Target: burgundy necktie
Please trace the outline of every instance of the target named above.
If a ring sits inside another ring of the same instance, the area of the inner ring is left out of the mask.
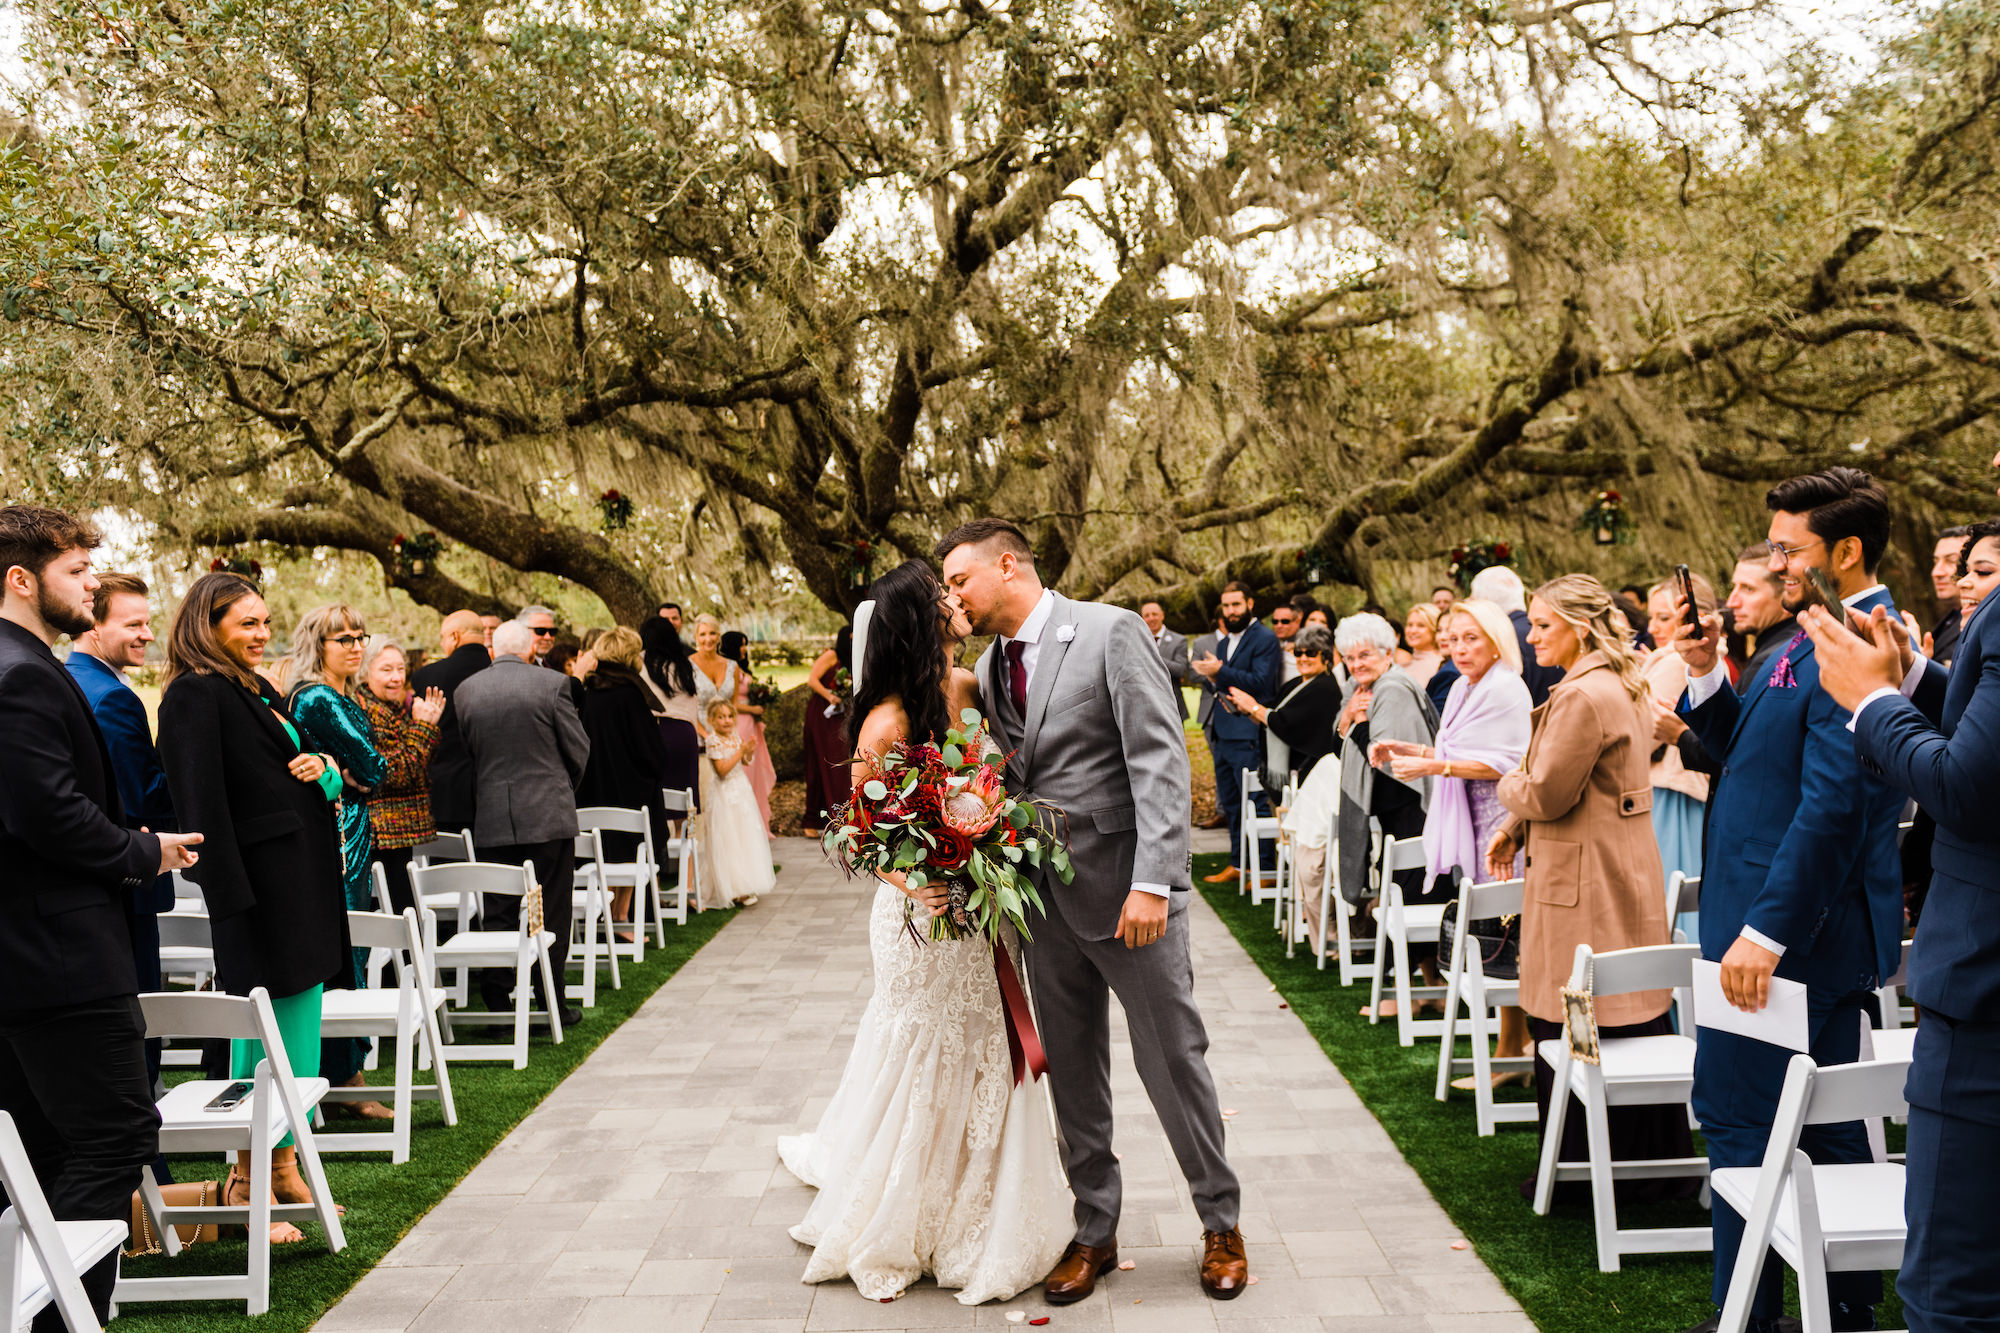
[[[1025,713],[1028,680],[1024,661],[1025,643],[1017,639],[1009,642],[1004,651],[1010,667],[1010,687],[1014,705],[1018,713]]]

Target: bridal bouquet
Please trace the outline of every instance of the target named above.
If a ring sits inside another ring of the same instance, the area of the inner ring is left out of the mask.
[[[962,729],[951,730],[939,745],[898,742],[877,762],[876,771],[835,814],[824,837],[824,848],[852,873],[881,874],[902,872],[913,889],[943,881],[950,890],[950,910],[930,918],[929,938],[951,940],[982,936],[999,945],[1002,920],[1010,921],[1023,938],[1033,938],[1028,915],[1045,910],[1028,871],[1047,864],[1065,884],[1073,877],[1067,849],[1035,821],[1039,803],[1011,797],[1004,788],[999,760],[981,755],[982,717],[969,708],[961,714]]]

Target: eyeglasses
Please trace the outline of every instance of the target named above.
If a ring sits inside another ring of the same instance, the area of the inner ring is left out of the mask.
[[[557,632],[554,627],[531,627],[533,634],[538,637],[544,636],[553,637]]]
[[[1765,543],[1770,553],[1788,561],[1795,555],[1807,549],[1816,544],[1823,544],[1822,540],[1816,538],[1811,541],[1794,547],[1788,547],[1778,541],[1770,540]]]
[[[338,645],[347,648],[366,643],[366,636],[358,634],[346,634],[338,636],[325,637],[324,642]]]

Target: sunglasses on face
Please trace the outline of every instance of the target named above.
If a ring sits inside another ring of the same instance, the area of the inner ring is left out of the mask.
[[[552,637],[557,633],[554,627],[532,627],[532,633],[538,637],[545,636]]]
[[[358,634],[345,634],[338,636],[329,636],[323,642],[339,645],[344,648],[350,648],[366,642],[366,636]]]

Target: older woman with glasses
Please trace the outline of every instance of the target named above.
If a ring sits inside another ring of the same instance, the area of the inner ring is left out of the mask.
[[[355,695],[368,637],[360,613],[341,603],[308,610],[293,631],[289,652],[278,666],[278,677],[287,689],[292,717],[307,745],[330,757],[339,771],[343,790],[337,805],[342,841],[343,891],[348,910],[374,911],[370,866],[376,853],[368,798],[387,776],[387,768],[365,710]],[[361,1065],[368,1049],[361,1039],[339,1038],[324,1043],[321,1073],[336,1086],[364,1086]],[[327,1112],[369,1119],[389,1119],[393,1113],[379,1102],[327,1103]],[[361,988],[368,951],[351,948],[349,964],[332,983],[341,989]]]
[[[385,765],[385,779],[371,792],[367,804],[377,860],[383,865],[392,907],[398,912],[415,904],[409,872],[415,847],[437,835],[430,805],[429,769],[441,735],[439,724],[446,703],[442,689],[434,686],[420,698],[411,694],[404,651],[390,636],[378,635],[370,639],[355,696],[366,715]]]
[[[1314,625],[1300,629],[1292,644],[1300,675],[1286,685],[1278,701],[1266,708],[1241,688],[1231,687],[1228,692],[1229,703],[1267,728],[1267,785],[1278,786],[1288,774],[1307,775],[1334,746],[1334,728],[1341,706],[1340,687],[1332,671],[1336,664],[1332,634]]]

